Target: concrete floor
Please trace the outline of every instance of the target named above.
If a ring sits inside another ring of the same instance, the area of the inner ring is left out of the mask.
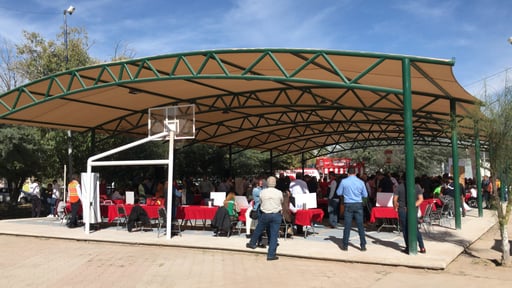
[[[404,245],[402,235],[387,228],[379,232],[373,226],[368,226],[366,230],[367,243],[367,251],[362,253],[359,249],[359,238],[356,230],[351,230],[350,243],[348,251],[340,250],[343,231],[342,225],[332,230],[317,223],[314,228],[315,233],[306,238],[297,236],[286,239],[280,238],[277,253],[280,256],[355,263],[388,265],[443,270],[468,246],[477,240],[497,222],[496,211],[484,210],[484,216],[479,218],[477,212],[474,208],[466,217],[462,218],[462,229],[458,230],[453,228],[434,225],[429,233],[423,232],[427,254],[408,255],[400,252]],[[130,233],[113,225],[103,225],[102,229],[94,230],[89,234],[85,233],[83,228],[69,229],[55,218],[27,218],[27,219],[0,220],[0,234],[9,235],[31,236],[41,238],[53,238],[83,241],[89,241],[158,246],[169,246],[215,250],[234,251],[257,254],[266,254],[266,249],[248,249],[244,246],[248,241],[244,234],[228,237],[212,237],[213,233],[207,228],[203,230],[199,222],[195,227],[185,227],[180,236],[174,236],[167,240],[164,233],[158,237],[156,228],[151,231]],[[451,227],[454,227],[454,220],[451,219]]]

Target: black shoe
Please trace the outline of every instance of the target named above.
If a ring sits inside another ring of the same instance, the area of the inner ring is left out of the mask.
[[[268,261],[278,260],[280,258],[277,256],[273,256],[275,257],[271,257],[267,258],[267,262]]]
[[[256,246],[252,246],[250,243],[246,243],[246,248],[252,249],[256,249]]]
[[[266,247],[266,245],[261,243],[257,245],[258,248],[262,248],[265,249]]]
[[[344,251],[348,251],[348,247],[346,246],[342,246],[341,249],[342,250]]]
[[[251,238],[251,234],[246,234],[246,238]]]
[[[364,252],[365,251],[367,251],[366,247],[364,246],[362,246],[360,250]]]
[[[408,248],[404,248],[406,249],[402,249],[401,252],[405,254],[409,254],[409,252]]]

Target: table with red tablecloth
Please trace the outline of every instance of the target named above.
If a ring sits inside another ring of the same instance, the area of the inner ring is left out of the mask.
[[[216,205],[211,207],[207,206],[191,205],[182,205],[177,207],[176,218],[182,220],[211,220],[213,219],[218,208]]]
[[[214,217],[217,211],[218,207],[216,206],[208,207],[210,206],[194,205],[182,205],[177,207],[176,219],[181,220],[181,224],[188,222],[192,220],[201,220],[204,226],[206,225],[206,221],[209,220],[211,221]],[[245,222],[246,220],[245,214],[247,210],[247,207],[244,207],[238,212],[240,221]]]
[[[393,207],[389,207],[375,206],[377,207],[373,207],[371,213],[370,217],[370,221],[371,223],[375,223],[378,219],[381,219],[383,223],[378,229],[379,233],[382,228],[386,227],[395,228],[399,231],[398,218],[398,214]]]
[[[393,207],[381,207],[377,206],[372,208],[370,219],[370,222],[373,223],[377,221],[377,219],[398,219],[398,214]]]
[[[296,225],[307,226],[312,226],[313,223],[322,223],[322,220],[324,216],[324,214],[323,210],[318,208],[313,208],[315,209],[304,209],[306,210],[299,209],[295,214],[295,223]]]
[[[117,205],[100,205],[100,211],[103,218],[107,218],[109,223],[113,221],[114,219],[118,217]],[[140,205],[146,212],[148,214],[148,218],[151,219],[158,219],[159,215],[158,214],[158,208],[163,207],[164,206],[154,205]],[[124,204],[125,210],[127,215],[130,215],[130,213],[134,205],[130,204]]]
[[[295,216],[295,224],[298,225],[303,226],[305,227],[304,232],[304,237],[307,237],[310,228],[313,234],[314,232],[314,223],[322,223],[323,218],[324,216],[324,212],[322,209],[318,208],[314,208],[312,209],[300,209],[296,211]]]

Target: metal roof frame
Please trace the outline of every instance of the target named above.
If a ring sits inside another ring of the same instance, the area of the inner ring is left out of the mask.
[[[458,125],[459,144],[463,147],[473,145],[474,133],[472,117],[479,112],[480,101],[465,91],[455,79],[452,69],[455,61],[403,55],[348,51],[305,49],[266,49],[262,48],[197,51],[134,59],[79,68],[52,75],[23,85],[0,95],[0,123],[28,125],[71,130],[84,133],[90,131],[107,136],[126,134],[139,138],[147,136],[147,114],[149,108],[188,104],[196,104],[196,138],[185,145],[200,142],[273,152],[274,157],[289,153],[307,153],[309,158],[348,149],[371,146],[404,145],[404,103],[403,90],[404,77],[410,77],[412,101],[414,145],[451,146],[451,101],[455,102],[456,112],[454,116]],[[402,66],[405,60],[410,64],[411,75],[403,77]]]

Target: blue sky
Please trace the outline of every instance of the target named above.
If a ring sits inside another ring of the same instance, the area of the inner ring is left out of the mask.
[[[136,58],[170,53],[221,48],[283,47],[292,48],[311,48],[378,52],[448,59],[455,58],[454,74],[463,87],[477,95],[481,89],[484,77],[492,87],[503,85],[504,71],[512,66],[512,45],[506,41],[512,34],[512,2],[508,0],[416,0],[412,1],[390,0],[226,0],[68,0],[0,0],[0,37],[16,43],[22,40],[22,30],[39,33],[47,40],[56,38],[64,22],[63,10],[72,5],[76,7],[76,12],[67,17],[69,26],[85,28],[93,45],[88,52],[95,58],[107,62],[114,54],[116,45],[120,44],[132,49]]]

